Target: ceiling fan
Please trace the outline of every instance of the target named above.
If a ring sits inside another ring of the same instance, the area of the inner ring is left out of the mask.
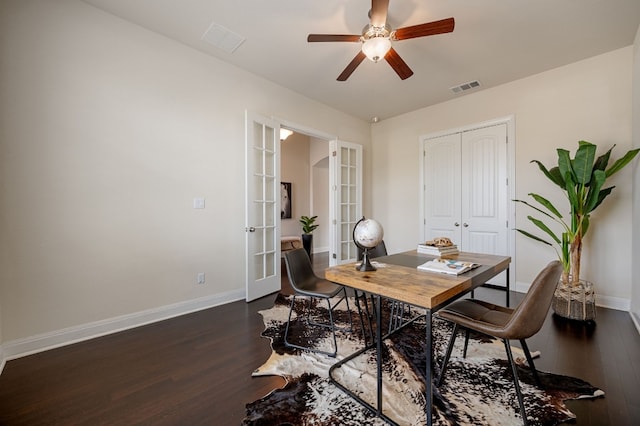
[[[370,23],[363,30],[362,35],[316,34],[309,34],[307,42],[359,42],[363,44],[361,50],[338,77],[337,81],[346,81],[362,61],[367,57],[376,63],[383,57],[394,70],[402,80],[409,78],[414,73],[392,47],[392,41],[396,41],[433,35],[452,32],[455,25],[454,17],[437,21],[405,27],[394,30],[386,23],[387,19],[389,0],[372,0],[372,6],[369,12]]]

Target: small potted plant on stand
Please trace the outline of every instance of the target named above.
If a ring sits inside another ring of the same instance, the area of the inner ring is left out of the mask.
[[[301,216],[299,221],[302,225],[302,232],[303,230],[302,238],[303,246],[311,259],[312,239],[312,233],[319,225],[315,223],[318,215],[310,217],[306,216]]]
[[[580,268],[583,239],[590,226],[590,215],[612,191],[614,187],[603,188],[606,179],[620,170],[635,158],[640,149],[631,150],[607,168],[613,146],[604,154],[596,158],[597,145],[581,140],[574,158],[570,158],[570,152],[563,149],[557,149],[558,157],[558,165],[548,170],[539,160],[532,160],[549,179],[563,190],[569,202],[570,209],[569,220],[565,221],[557,208],[545,198],[535,193],[528,194],[538,205],[534,205],[522,200],[513,200],[524,204],[542,214],[560,225],[562,229],[560,236],[550,229],[543,221],[532,216],[527,217],[537,228],[552,238],[553,243],[521,229],[515,229],[526,236],[550,246],[554,247],[564,267],[563,274],[557,288],[552,304],[555,313],[563,317],[585,321],[595,320],[595,295],[592,283],[580,279]]]

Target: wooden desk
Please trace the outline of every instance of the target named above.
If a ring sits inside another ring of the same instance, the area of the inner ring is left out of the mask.
[[[376,258],[377,262],[386,265],[374,271],[362,272],[355,269],[355,263],[340,265],[328,268],[325,272],[325,279],[374,295],[376,302],[376,337],[374,343],[377,355],[377,407],[372,406],[359,398],[332,378],[330,373],[331,380],[370,410],[380,417],[393,424],[393,420],[384,415],[382,411],[382,383],[381,360],[382,347],[381,314],[381,298],[387,298],[406,303],[426,309],[426,354],[427,358],[426,385],[426,416],[428,425],[432,425],[432,361],[433,357],[432,334],[432,313],[476,288],[503,271],[508,270],[511,259],[507,256],[499,256],[462,252],[452,258],[481,264],[481,266],[458,276],[429,272],[418,270],[417,266],[435,257],[417,253],[416,250],[383,257]],[[337,363],[332,369],[357,356],[373,346],[369,346]]]

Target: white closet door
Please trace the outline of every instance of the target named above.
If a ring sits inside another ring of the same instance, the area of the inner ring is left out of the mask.
[[[462,251],[504,255],[509,255],[508,232],[509,199],[508,184],[507,131],[506,123],[486,127],[428,139],[424,142],[424,210],[425,214],[424,239],[429,240],[440,236],[449,237]],[[505,274],[501,274],[489,283],[498,285],[506,285]]]
[[[424,161],[424,173],[425,231],[425,241],[438,237],[447,237],[460,246],[462,242],[460,221],[461,203],[461,163],[460,159],[461,145],[460,133],[429,139],[425,144]]]
[[[463,251],[502,255],[509,255],[508,244],[508,209],[507,152],[506,125],[503,124],[462,133],[462,146],[461,157],[463,186],[461,209]],[[503,273],[490,282],[493,284],[506,285]]]
[[[506,163],[506,129],[501,125],[462,133],[462,167],[465,190],[463,194],[461,216],[463,221],[462,232],[466,248],[470,251],[494,254],[507,255],[507,205],[507,181],[506,168],[500,166]]]

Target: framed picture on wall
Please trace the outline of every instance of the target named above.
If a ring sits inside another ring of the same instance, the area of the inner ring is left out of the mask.
[[[281,219],[289,219],[292,217],[291,188],[291,182],[281,182]]]

